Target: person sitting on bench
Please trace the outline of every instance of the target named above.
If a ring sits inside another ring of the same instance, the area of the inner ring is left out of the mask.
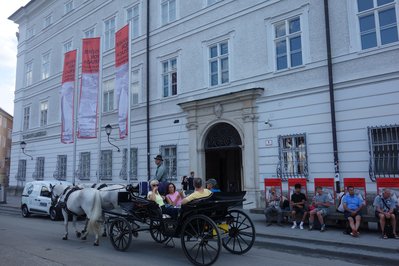
[[[399,237],[396,233],[396,218],[394,212],[396,205],[396,201],[391,197],[391,193],[390,189],[386,188],[384,189],[383,190],[382,195],[377,195],[374,201],[373,205],[375,208],[375,214],[376,216],[379,220],[383,238],[388,239],[387,232],[385,232],[385,225],[387,221],[389,219],[392,227],[392,231],[394,238],[399,238]]]
[[[356,237],[359,235],[359,229],[361,221],[361,209],[362,209],[364,205],[362,201],[355,195],[354,188],[353,186],[348,186],[347,190],[348,190],[349,194],[344,197],[343,201],[344,213],[344,217],[348,220],[350,227],[352,231],[350,234],[351,236]]]
[[[327,216],[329,207],[333,204],[333,200],[330,194],[324,193],[323,189],[319,186],[320,187],[316,187],[316,194],[313,199],[313,205],[316,207],[308,213],[310,214],[309,221],[309,230],[313,230],[313,225],[314,217],[316,214],[320,223],[321,227],[320,231],[323,232],[325,231],[325,225],[323,217]]]
[[[193,182],[195,190],[194,192],[182,200],[182,205],[186,204],[191,201],[197,199],[204,198],[209,196],[213,193],[210,190],[206,189],[203,188],[203,183],[201,178],[197,177],[195,177]]]
[[[293,222],[293,226],[290,228],[294,229],[297,228],[296,214],[302,214],[302,219],[299,225],[299,229],[303,230],[303,224],[306,217],[307,216],[306,205],[305,205],[307,200],[306,196],[301,191],[301,184],[297,183],[294,187],[295,189],[294,193],[291,196],[291,203],[290,201],[291,209],[291,213]]]

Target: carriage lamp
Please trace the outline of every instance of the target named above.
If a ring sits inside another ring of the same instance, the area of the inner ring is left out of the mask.
[[[115,145],[110,142],[110,135],[112,131],[112,126],[109,124],[108,123],[105,127],[105,131],[107,135],[108,139],[108,143],[118,149],[117,150],[119,153],[120,151],[119,147]]]
[[[34,158],[30,155],[26,153],[25,152],[26,145],[27,145],[25,141],[22,141],[20,144],[21,149],[23,154],[31,158],[32,161],[33,159]]]

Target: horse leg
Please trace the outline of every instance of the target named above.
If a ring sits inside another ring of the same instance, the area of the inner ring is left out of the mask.
[[[99,246],[99,235],[101,228],[100,229],[101,225],[96,221],[95,222],[94,227],[95,231],[94,229],[95,233],[95,240],[93,245],[95,246]]]
[[[88,220],[86,217],[85,226],[83,230],[82,229],[82,234],[85,234],[87,231],[88,224]]]
[[[68,238],[68,214],[63,208],[62,213],[64,219],[65,233],[65,234],[62,239],[65,240],[69,239]]]
[[[106,226],[107,226],[105,218],[104,212],[102,213],[103,225],[103,232],[102,236],[105,237],[107,237],[107,230]]]
[[[88,232],[87,227],[89,222],[90,222],[88,218],[86,218],[86,223],[85,227],[84,232],[82,230],[83,236],[81,238],[82,240],[86,240],[87,238]]]
[[[77,228],[76,224],[77,220],[77,216],[75,215],[74,214],[72,219],[73,223],[73,226],[75,230],[76,236],[78,238],[82,237],[81,236],[81,232],[78,231]]]

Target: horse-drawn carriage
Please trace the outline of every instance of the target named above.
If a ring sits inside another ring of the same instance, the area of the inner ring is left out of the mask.
[[[109,225],[109,237],[114,248],[120,251],[124,251],[130,246],[133,236],[137,236],[139,231],[149,231],[152,238],[159,243],[164,243],[180,237],[182,247],[187,258],[195,265],[211,265],[217,260],[222,247],[234,254],[244,254],[250,250],[255,240],[255,227],[246,213],[232,208],[242,203],[245,192],[239,193],[215,193],[207,198],[192,201],[182,207],[176,219],[164,214],[156,203],[141,197],[132,192],[118,192],[119,205],[123,211],[105,211],[106,220]]]

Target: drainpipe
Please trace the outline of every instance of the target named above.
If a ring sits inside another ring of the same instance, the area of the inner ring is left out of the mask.
[[[336,125],[335,106],[334,88],[333,77],[333,69],[332,60],[331,45],[330,32],[329,15],[329,11],[328,0],[324,0],[325,29],[326,35],[326,45],[327,55],[328,75],[329,89],[330,105],[331,123],[332,131],[333,149],[334,161],[335,175],[336,187],[336,191],[338,194],[341,190],[341,186],[342,180],[339,170],[339,161],[338,154],[337,135]]]
[[[150,69],[149,49],[149,45],[150,23],[150,0],[147,0],[146,25],[146,120],[147,142],[147,177],[149,181],[151,177],[150,156],[150,77],[149,73]]]

